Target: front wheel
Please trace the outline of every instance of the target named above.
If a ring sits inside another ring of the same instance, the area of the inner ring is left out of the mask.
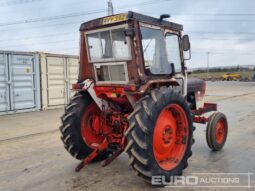
[[[150,182],[154,176],[164,176],[165,180],[170,180],[171,176],[177,176],[181,175],[183,170],[188,166],[188,158],[192,155],[191,148],[193,142],[193,124],[190,110],[184,98],[178,93],[169,88],[162,90],[154,89],[149,96],[147,95],[139,100],[134,107],[134,111],[129,117],[129,129],[125,132],[128,142],[126,150],[129,156],[129,162],[137,174],[142,177],[145,181]]]
[[[207,143],[209,147],[210,148],[215,151],[218,151],[222,149],[226,141],[228,132],[228,124],[226,116],[222,113],[218,112],[216,112],[209,117],[209,119],[206,130],[206,137]]]

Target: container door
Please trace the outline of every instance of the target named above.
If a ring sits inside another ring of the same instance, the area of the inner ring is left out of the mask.
[[[0,54],[0,112],[5,111],[11,110],[10,109],[9,91],[8,68],[7,54]]]
[[[34,60],[33,56],[29,55],[10,55],[9,58],[10,61],[9,66],[10,84],[11,106],[11,110],[15,110],[13,111],[24,109],[34,108],[36,107],[35,100],[35,85]]]
[[[67,74],[68,78],[67,87],[68,93],[67,91],[68,98],[67,96],[68,101],[75,93],[75,91],[72,91],[72,84],[77,82],[79,69],[79,65],[78,58],[67,58]]]
[[[65,91],[66,93],[66,77],[65,62],[64,58],[56,57],[48,57],[46,58],[47,72],[47,84],[48,106],[53,106],[62,105],[66,104]]]

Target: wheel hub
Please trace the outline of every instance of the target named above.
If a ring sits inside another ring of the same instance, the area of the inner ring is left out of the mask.
[[[216,141],[218,144],[222,144],[223,140],[224,142],[225,132],[225,125],[223,120],[222,120],[218,121],[218,122],[216,126],[216,131],[215,133],[216,137]]]
[[[162,139],[164,144],[169,144],[172,139],[173,141],[173,131],[170,126],[166,126],[164,129],[163,133],[162,134]]]
[[[154,129],[153,142],[153,146],[154,156],[160,167],[165,170],[170,170],[176,167],[179,163],[183,157],[186,150],[187,145],[188,131],[188,123],[186,114],[182,107],[176,104],[170,104],[163,109],[159,115]]]
[[[95,149],[103,142],[104,138],[104,136],[100,134],[100,120],[100,114],[101,112],[97,105],[95,103],[91,103],[86,109],[84,112],[84,114],[81,123],[81,129],[82,137],[85,142],[90,148]]]

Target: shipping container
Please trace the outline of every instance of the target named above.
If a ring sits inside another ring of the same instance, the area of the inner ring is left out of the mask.
[[[33,111],[58,108],[62,107],[67,104],[74,93],[71,89],[73,83],[77,82],[79,65],[78,56],[37,52],[26,52],[4,51],[0,51],[0,115],[5,114]]]
[[[77,82],[79,64],[78,60],[78,56],[66,55],[54,54],[44,53],[40,53],[41,79],[41,85],[42,107],[43,110],[48,109],[58,108],[62,107],[67,104],[74,93],[71,89],[73,83]]]
[[[4,114],[13,113],[25,112],[38,110],[41,108],[40,95],[40,76],[39,59],[39,55],[35,53],[31,52],[20,52],[4,51],[0,51],[0,115]]]

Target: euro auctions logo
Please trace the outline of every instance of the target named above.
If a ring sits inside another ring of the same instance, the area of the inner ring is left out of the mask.
[[[250,188],[254,187],[251,184],[252,173],[192,173],[191,175],[185,176],[173,176],[169,177],[161,176],[153,176],[151,181],[152,185],[158,186],[173,187],[203,187],[210,188],[208,187],[223,188],[235,188],[233,187],[242,188]]]
[[[168,178],[164,176],[153,176],[152,179],[152,185],[158,185],[171,186],[175,185],[175,186],[179,185],[186,186],[193,186],[198,185],[199,181],[199,180],[197,176],[171,176],[170,179],[166,179]]]

